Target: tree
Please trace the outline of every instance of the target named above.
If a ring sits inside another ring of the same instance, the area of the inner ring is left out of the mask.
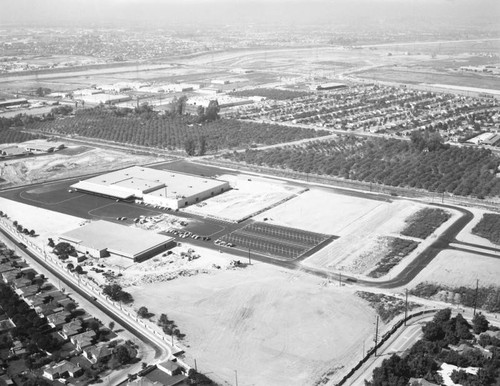
[[[195,140],[191,137],[190,137],[186,139],[184,143],[184,148],[188,156],[194,156],[196,153],[196,145]]]
[[[451,314],[451,310],[450,308],[446,308],[441,310],[436,313],[433,319],[434,322],[437,323],[441,324],[450,320]]]
[[[74,247],[70,244],[66,242],[61,242],[54,246],[54,253],[57,255],[69,255],[73,252],[75,251]],[[50,238],[49,241],[50,243]]]
[[[48,246],[52,248],[56,247],[55,246],[55,244],[52,238],[48,238]]]
[[[219,119],[219,115],[220,108],[217,100],[212,100],[211,102],[210,100],[208,107],[206,108],[205,115],[205,119],[207,122],[211,122]]]
[[[207,141],[206,137],[202,135],[199,139],[199,148],[198,155],[201,156],[205,155],[207,147]]]
[[[129,363],[132,358],[130,354],[129,349],[123,344],[115,347],[114,352],[113,350],[113,355],[117,360],[120,365]]]
[[[472,324],[473,330],[475,334],[479,334],[488,330],[489,324],[489,323],[486,318],[482,313],[478,313],[473,317]]]
[[[137,314],[138,316],[142,318],[146,318],[149,317],[150,314],[147,308],[148,307],[142,306],[138,309]]]
[[[80,275],[83,274],[84,270],[83,269],[80,265],[77,265],[74,270],[76,273]]]
[[[422,330],[424,334],[424,339],[428,340],[429,341],[435,341],[440,340],[444,338],[445,334],[441,326],[438,324],[432,321],[427,323],[422,328]]]
[[[109,329],[112,331],[114,329],[115,325],[116,324],[112,321],[110,321],[108,325]]]
[[[77,307],[75,303],[74,302],[70,302],[66,304],[64,308],[66,311],[72,313]]]
[[[66,267],[69,271],[71,271],[75,268],[73,263],[68,263]]]

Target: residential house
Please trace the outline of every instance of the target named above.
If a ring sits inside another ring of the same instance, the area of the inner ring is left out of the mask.
[[[12,270],[4,272],[1,274],[2,278],[3,281],[8,284],[14,281],[19,273],[20,273],[20,269],[16,268],[15,268]]]
[[[68,339],[72,336],[76,335],[81,332],[82,326],[82,322],[78,319],[74,319],[76,320],[73,320],[68,323],[63,324],[61,329],[60,334],[64,339]]]
[[[25,301],[29,298],[32,297],[39,291],[40,287],[37,285],[30,285],[23,287],[16,290],[15,292]]]
[[[89,330],[84,332],[70,337],[70,340],[76,347],[80,351],[92,345],[93,341],[96,335],[94,331],[93,330]]]
[[[47,318],[48,324],[55,328],[61,326],[67,322],[67,319],[70,315],[70,313],[66,311],[61,311],[47,316]]]
[[[0,274],[6,272],[11,271],[16,269],[15,266],[14,268],[10,262],[7,263],[1,263],[0,266]]]
[[[54,380],[66,376],[73,377],[77,377],[83,373],[83,369],[77,365],[64,360],[54,365],[50,364],[43,367],[43,376],[50,380]]]
[[[180,373],[182,368],[176,363],[170,360],[168,360],[156,365],[158,368],[166,373],[171,376],[176,375]]]
[[[90,362],[94,364],[102,360],[106,360],[110,358],[112,354],[112,350],[106,345],[108,344],[102,344],[100,345],[94,345],[87,348],[83,350],[83,356],[89,360]]]
[[[14,289],[18,289],[29,286],[32,282],[28,279],[23,277],[19,277],[21,278],[14,279],[11,283]]]

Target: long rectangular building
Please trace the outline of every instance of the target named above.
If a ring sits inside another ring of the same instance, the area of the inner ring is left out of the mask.
[[[165,236],[137,228],[122,225],[102,220],[99,220],[85,225],[65,233],[59,236],[59,241],[68,243],[74,246],[77,251],[97,258],[111,255],[123,257],[131,259],[135,261],[142,261],[176,245],[173,238]]]
[[[177,209],[193,204],[226,191],[230,189],[229,183],[225,181],[175,172],[135,166],[81,181],[70,187],[76,190],[101,195],[122,200],[133,199],[141,200],[145,203]]]

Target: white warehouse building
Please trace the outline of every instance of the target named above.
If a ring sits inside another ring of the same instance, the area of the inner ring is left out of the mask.
[[[72,189],[122,200],[142,200],[144,203],[177,209],[196,203],[224,192],[230,189],[229,182],[206,177],[202,177],[181,173],[136,166],[128,168],[91,178],[77,183],[71,186]]]

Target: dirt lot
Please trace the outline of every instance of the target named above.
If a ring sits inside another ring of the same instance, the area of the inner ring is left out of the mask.
[[[221,180],[229,181],[233,189],[229,191],[204,201],[199,204],[191,206],[183,210],[189,213],[193,213],[201,215],[207,215],[231,221],[237,221],[251,216],[284,200],[299,194],[302,188],[277,181],[264,178],[242,175],[237,176],[226,174],[216,177]]]
[[[80,175],[122,167],[137,164],[142,164],[159,160],[157,158],[148,156],[136,155],[116,151],[80,146],[72,147],[61,151],[40,156],[3,161],[0,166],[0,176],[7,181],[1,185],[3,187],[12,186],[43,181]]]
[[[493,285],[498,287],[500,274],[500,260],[490,257],[482,256],[472,253],[461,251],[447,250],[442,252],[420,273],[416,276],[408,286],[412,288],[418,284],[425,281],[453,287],[465,286],[471,288],[475,287],[476,279],[480,279],[480,285],[484,286]]]
[[[367,199],[338,194],[322,189],[313,189],[291,200],[256,217],[259,221],[267,217],[269,223],[340,236],[339,238],[304,261],[304,264],[316,267],[333,269],[354,274],[365,274],[370,271],[383,256],[384,250],[380,246],[381,238],[389,236],[398,236],[404,225],[404,220],[420,209],[424,205],[404,200],[396,200],[392,202]]]
[[[374,315],[371,309],[349,289],[328,285],[320,279],[295,272],[289,272],[262,263],[241,269],[219,271],[215,273],[193,277],[183,277],[173,281],[127,288],[134,295],[136,307],[144,305],[158,316],[164,312],[179,325],[180,331],[187,335],[183,344],[188,345],[189,358],[196,358],[199,370],[214,374],[214,380],[231,383],[234,379],[234,370],[238,370],[239,384],[274,385],[312,385],[321,375],[335,367],[343,366],[352,359],[360,357],[362,344],[371,334]]]

